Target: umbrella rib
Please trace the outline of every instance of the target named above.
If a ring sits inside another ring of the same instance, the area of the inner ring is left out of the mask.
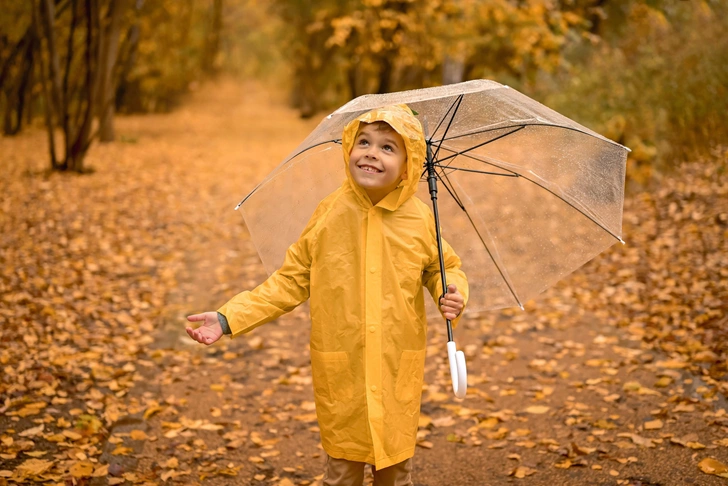
[[[439,122],[435,129],[432,133],[433,137],[437,132],[444,121],[448,116],[451,110],[452,110],[456,103],[457,103],[462,99],[463,95],[461,94],[455,99]],[[451,120],[452,122],[452,118],[451,116]],[[431,140],[428,142],[432,142]],[[453,116],[454,118],[454,113]]]
[[[508,177],[520,177],[520,175],[516,173],[507,174],[483,171],[476,170],[450,166],[445,166],[437,164],[434,167],[459,171],[478,173],[486,175],[492,175]]]
[[[498,165],[498,164],[483,160],[472,155],[461,153],[463,156],[500,169],[512,172],[518,176],[540,187],[553,195],[583,215],[620,242],[623,243],[622,238],[611,231],[604,224],[597,220],[595,216],[589,214],[572,203],[562,197],[558,194],[542,184],[527,176]]]
[[[440,181],[451,196],[456,202],[460,208],[464,211],[466,211],[464,205],[458,196],[454,192],[454,188],[452,189],[448,186],[452,184],[451,183],[448,178],[447,183],[442,177],[442,176],[435,171],[435,175]]]
[[[447,160],[452,159],[460,155],[465,155],[469,152],[476,149],[493,142],[499,139],[507,136],[517,132],[525,128],[525,125],[521,125],[516,128],[514,127],[509,127],[515,129],[507,133],[502,134],[494,139],[488,140],[484,142],[461,151],[453,151],[453,154],[443,158],[436,161],[440,163]],[[447,150],[452,150],[450,149],[446,147]]]
[[[489,131],[493,131],[516,127],[537,126],[541,126],[559,128],[570,130],[589,136],[601,141],[620,146],[622,145],[607,139],[604,139],[598,136],[577,128],[553,123],[526,123],[528,124],[510,125],[498,127],[475,131],[454,136],[445,140],[448,141],[489,132]]]
[[[454,109],[451,116],[447,126],[443,134],[443,138],[439,142],[439,144],[433,156],[433,160],[436,160],[443,142],[452,124],[461,104],[463,97],[462,93],[456,100],[453,105]],[[436,131],[432,134],[436,133]]]
[[[342,139],[334,139],[330,140],[327,140],[310,146],[301,151],[294,154],[287,158],[281,165],[285,164],[294,158],[309,150],[322,145],[329,143],[342,144]],[[264,181],[262,181],[241,200],[234,209],[237,210],[243,204],[260,188]]]
[[[489,256],[502,278],[519,307],[523,310],[524,307],[518,296],[512,286],[509,280],[494,257],[484,240],[477,227],[471,217],[469,213],[465,208],[464,204],[460,202],[460,198],[456,194],[454,187],[452,189],[455,194],[451,193],[465,213],[467,217]],[[443,184],[447,189],[448,185],[443,181]],[[449,180],[448,178],[448,184],[452,185]],[[447,192],[451,192],[449,188]],[[446,174],[444,178],[447,178]]]

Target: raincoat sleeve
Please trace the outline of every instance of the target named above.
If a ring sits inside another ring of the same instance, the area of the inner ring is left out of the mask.
[[[217,310],[226,317],[233,337],[246,333],[291,311],[309,298],[310,271],[312,259],[313,247],[318,226],[324,207],[319,205],[298,240],[288,248],[282,266],[277,270],[265,281],[253,290],[241,292]]]
[[[461,269],[461,260],[449,244],[442,238],[443,257],[444,261],[446,276],[446,280],[448,285],[452,284],[456,285],[458,292],[464,297],[464,304],[463,309],[456,319],[451,321],[452,328],[454,329],[461,318],[466,308],[469,296],[469,289],[467,277]],[[440,271],[439,256],[435,249],[433,260],[426,267],[423,274],[423,283],[428,290],[439,309],[440,307],[439,301],[443,293]],[[434,231],[434,217],[431,221],[433,230],[433,239],[436,238]],[[441,315],[445,318],[441,310],[440,311]]]

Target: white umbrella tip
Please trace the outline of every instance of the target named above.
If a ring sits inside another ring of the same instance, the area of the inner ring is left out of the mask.
[[[234,210],[236,210],[237,211],[241,205],[243,203],[239,203],[235,206]]]
[[[523,311],[525,311],[525,309],[523,305],[524,304],[519,303],[519,308]]]
[[[618,237],[618,240],[621,244],[626,245],[626,242],[620,237]]]

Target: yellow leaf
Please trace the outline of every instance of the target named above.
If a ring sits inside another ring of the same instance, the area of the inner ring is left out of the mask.
[[[134,440],[146,440],[148,437],[144,431],[135,429],[130,432],[130,438]]]
[[[658,420],[649,421],[644,424],[644,428],[647,430],[652,430],[659,429],[663,427],[663,423],[661,420],[657,419]]]
[[[716,475],[724,478],[728,478],[728,466],[712,458],[704,458],[698,465],[702,472],[707,474]]]
[[[178,467],[179,465],[178,459],[175,457],[173,457],[166,461],[164,465],[165,468],[169,468],[174,469]]]
[[[92,463],[87,461],[83,461],[74,464],[70,469],[69,472],[72,476],[78,478],[91,476],[94,471],[94,467]]]
[[[615,424],[605,419],[601,419],[592,424],[596,427],[602,429],[612,429],[617,428]]]
[[[163,410],[163,407],[158,405],[153,405],[149,407],[148,407],[145,412],[143,416],[145,420],[150,418],[153,415]]]
[[[16,468],[17,472],[24,476],[36,476],[45,473],[53,467],[53,461],[38,459],[29,459],[24,462]]]
[[[695,406],[691,404],[690,404],[681,403],[674,407],[673,412],[691,412],[695,411]]]
[[[81,439],[82,435],[73,431],[69,430],[64,430],[61,434],[68,438],[75,441]]]
[[[525,466],[519,466],[513,469],[509,475],[519,479],[521,479],[536,473],[536,470],[529,468]]]
[[[225,386],[222,384],[211,384],[210,387],[211,390],[221,392],[225,390]]]
[[[533,406],[526,407],[525,412],[531,414],[543,414],[549,411],[550,407],[542,405],[533,405]]]
[[[24,454],[28,456],[36,458],[41,457],[48,453],[48,451],[30,451],[32,452],[23,451]]]
[[[298,421],[305,422],[314,422],[318,419],[315,413],[310,413],[308,414],[303,414],[294,416],[294,419]]]
[[[428,416],[423,414],[420,414],[418,421],[418,427],[420,428],[424,428],[426,427],[432,423],[432,419]]]
[[[22,437],[33,437],[38,435],[42,432],[44,428],[44,424],[40,424],[40,425],[25,430],[19,433],[18,435]]]
[[[101,465],[97,465],[97,466],[91,476],[94,477],[104,477],[108,475],[109,464],[105,464]]]
[[[664,360],[662,361],[658,361],[655,365],[660,368],[675,369],[680,369],[688,367],[688,363],[682,361],[674,360]]]
[[[125,456],[131,454],[134,450],[128,447],[118,446],[112,451],[112,455],[123,455]]]

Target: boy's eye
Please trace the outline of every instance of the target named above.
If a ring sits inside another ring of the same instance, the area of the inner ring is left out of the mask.
[[[359,141],[359,145],[367,145],[368,143],[369,142],[365,139],[360,139]]]
[[[384,145],[383,148],[384,150],[389,151],[393,151],[393,150],[392,146],[388,145]]]

